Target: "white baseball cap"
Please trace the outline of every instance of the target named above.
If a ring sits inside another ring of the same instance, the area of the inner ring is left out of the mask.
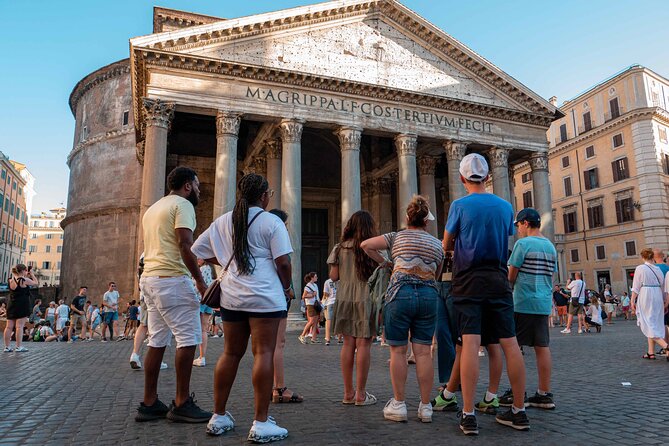
[[[489,170],[488,165],[485,159],[482,155],[476,153],[472,153],[467,155],[461,160],[459,170],[460,173],[466,180],[474,182],[481,182],[488,176]]]

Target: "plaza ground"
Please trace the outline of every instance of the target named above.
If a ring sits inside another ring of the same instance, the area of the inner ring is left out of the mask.
[[[635,322],[619,321],[599,334],[561,335],[558,328],[551,329],[554,362],[553,389],[558,409],[550,411],[528,408],[531,431],[519,432],[497,424],[492,416],[479,415],[480,437],[463,437],[453,413],[435,413],[431,424],[422,424],[414,417],[418,404],[418,390],[412,365],[409,374],[407,397],[410,419],[408,423],[395,423],[383,420],[382,407],[392,395],[387,364],[389,348],[373,345],[368,391],[377,396],[379,404],[367,407],[342,406],[342,382],[339,367],[339,346],[301,345],[294,330],[289,333],[286,354],[286,383],[305,397],[303,404],[272,405],[270,412],[290,433],[288,439],[278,444],[345,445],[485,444],[534,445],[634,444],[668,444],[666,432],[669,420],[666,409],[669,365],[662,356],[654,361],[642,360],[646,342]],[[1,353],[0,358],[0,444],[179,445],[223,445],[244,444],[253,416],[252,388],[250,383],[251,357],[250,348],[241,365],[228,408],[237,421],[237,429],[217,438],[205,436],[205,425],[174,424],[166,421],[139,424],[134,421],[135,409],[142,396],[143,373],[131,370],[128,364],[131,341],[108,343],[27,343],[28,353]],[[213,407],[213,367],[225,340],[209,338],[208,366],[193,370],[192,388],[200,405],[208,410]],[[167,403],[173,398],[175,378],[172,347],[165,356],[170,368],[162,372],[158,394]],[[537,380],[534,353],[530,350],[526,355],[528,391],[535,392]],[[482,358],[478,397],[484,392],[487,379],[487,358]],[[503,376],[501,393],[509,386]],[[621,382],[630,382],[632,386],[624,387]]]

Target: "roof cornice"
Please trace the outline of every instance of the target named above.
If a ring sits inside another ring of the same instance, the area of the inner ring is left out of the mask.
[[[76,109],[79,101],[84,94],[92,88],[107,80],[130,72],[129,59],[126,58],[103,67],[91,73],[78,82],[73,89],[69,98],[69,104],[71,111],[76,119]]]

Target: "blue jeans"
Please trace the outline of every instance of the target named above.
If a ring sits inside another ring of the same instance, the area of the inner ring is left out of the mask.
[[[437,340],[438,372],[439,382],[443,384],[449,381],[455,358],[455,350],[453,340],[456,336],[454,332],[456,325],[453,318],[454,314],[452,300],[450,297],[450,290],[451,286],[450,282],[440,282],[441,290],[437,304],[437,319],[436,336]]]
[[[384,330],[386,341],[390,346],[400,346],[407,345],[410,334],[412,343],[431,345],[437,318],[437,302],[439,298],[437,291],[432,287],[425,285],[404,284],[400,287],[394,299],[385,304],[383,311],[384,323]]]

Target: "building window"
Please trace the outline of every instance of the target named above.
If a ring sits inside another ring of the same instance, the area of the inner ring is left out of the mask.
[[[523,193],[523,207],[525,208],[529,208],[533,207],[532,200],[532,192],[530,191],[526,191],[528,192]]]
[[[46,234],[46,239],[50,239],[49,240],[53,238],[53,234]]]
[[[615,203],[617,222],[622,223],[634,221],[634,212],[633,201],[631,197],[623,198],[617,199]]]
[[[669,154],[665,153],[662,154],[662,158],[663,172],[668,175],[669,175]]]
[[[84,126],[81,131],[80,138],[80,142],[82,142],[86,140],[88,136],[88,130],[87,126]]]
[[[42,264],[42,269],[48,270],[51,269],[51,262],[49,261],[43,261]]]
[[[52,246],[49,245],[45,246],[45,251],[46,253],[50,253],[51,251],[51,247]]]
[[[30,245],[29,248],[29,252],[32,253],[37,252],[37,246],[35,245]]]
[[[590,146],[586,147],[586,159],[594,158],[595,154],[594,146]]]
[[[57,247],[57,253],[62,253],[62,246],[60,245],[58,246]]]
[[[1,177],[4,181],[6,178],[7,174],[5,169],[2,169],[1,173]]]
[[[593,168],[588,170],[584,171],[584,181],[586,190],[590,190],[599,187],[598,180],[598,168]]]
[[[28,265],[26,266],[32,266],[30,267],[35,268],[37,266],[35,261],[28,261]]]
[[[577,227],[576,208],[572,207],[564,211],[563,217],[563,221],[565,230],[565,233],[573,233],[577,231]]]
[[[583,114],[584,129],[584,132],[586,132],[592,129],[591,115],[590,112],[587,112]]]
[[[12,189],[15,190],[17,189],[17,183],[18,182],[14,181],[12,183]]]
[[[571,249],[570,252],[571,259],[571,263],[577,263],[580,261],[579,258],[579,250],[577,249]]]
[[[38,237],[39,236],[35,233],[31,233],[30,236],[31,239],[37,239]]]
[[[667,133],[667,129],[664,127],[659,127],[658,131],[659,135],[659,138],[661,142],[666,144],[668,141]]]
[[[568,140],[567,133],[567,128],[566,124],[562,124],[560,127],[560,141],[563,142],[567,141]]]
[[[521,179],[522,183],[527,183],[531,181],[532,181],[531,171],[526,173],[522,174]]]
[[[595,245],[595,250],[596,260],[604,260],[606,259],[606,255],[605,246],[603,245],[597,245],[596,247]]]
[[[57,263],[57,269],[60,270],[61,268],[61,263],[63,262],[59,261]]]
[[[610,115],[610,119],[615,119],[619,117],[620,115],[620,109],[619,107],[618,98],[614,98],[609,101]]]
[[[612,162],[613,180],[615,182],[627,179],[629,178],[629,169],[627,156],[619,159]]]
[[[562,167],[565,168],[569,166],[570,164],[569,156],[564,156],[566,157],[563,157],[561,161],[562,161]]]
[[[127,126],[129,122],[129,111],[124,111],[123,114],[122,122],[122,126]]]
[[[617,134],[612,137],[613,148],[617,148],[623,145],[623,138],[622,134]]]
[[[63,234],[60,234],[60,239],[63,240]]]
[[[603,205],[600,199],[588,204],[587,215],[590,229],[598,228],[604,226],[604,222]]]
[[[567,177],[563,179],[565,196],[568,197],[572,195],[573,194],[572,190],[572,186],[571,177]]]
[[[636,246],[636,245],[635,241],[626,241],[625,244],[625,248],[626,256],[630,257],[635,256],[637,255]]]

